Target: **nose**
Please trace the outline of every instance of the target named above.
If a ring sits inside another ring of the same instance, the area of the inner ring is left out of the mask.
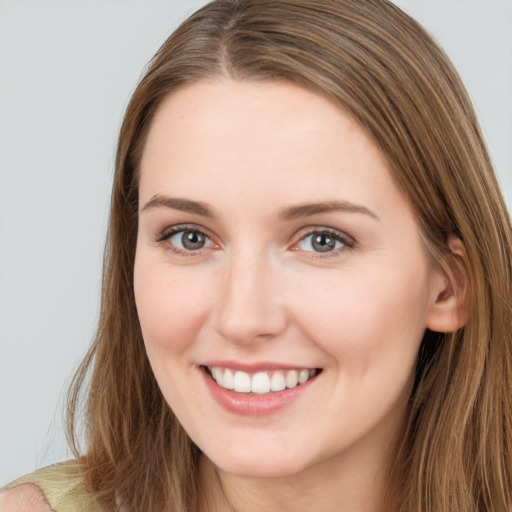
[[[220,280],[220,290],[213,314],[214,329],[224,338],[238,344],[243,344],[272,338],[280,334],[286,329],[287,319],[280,292],[281,282],[278,271],[264,255],[241,255],[233,255],[225,264]]]

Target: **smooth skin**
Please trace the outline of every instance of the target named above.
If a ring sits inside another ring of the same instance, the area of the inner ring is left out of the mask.
[[[318,95],[291,84],[275,82],[239,82],[221,79],[189,85],[170,95],[159,108],[151,127],[141,163],[139,228],[135,264],[135,291],[137,308],[149,359],[163,394],[189,435],[204,453],[201,463],[203,511],[356,512],[383,512],[380,505],[393,448],[404,421],[419,347],[425,328],[446,333],[464,324],[467,304],[454,290],[464,289],[434,264],[425,247],[411,206],[398,187],[386,159],[362,128],[345,112]],[[230,361],[246,364],[269,363],[322,370],[297,399],[269,415],[253,417],[226,411],[213,398],[206,385],[203,365],[208,361]],[[21,486],[2,495],[2,504],[18,512],[37,502],[37,510],[49,510],[36,486]],[[450,239],[451,251],[464,258],[463,245]]]
[[[0,494],[0,512],[51,512],[51,509],[41,490],[36,484],[26,483],[20,485]]]
[[[137,307],[149,359],[162,392],[188,434],[204,453],[203,473],[211,502],[210,509],[245,511],[378,511],[393,446],[403,424],[418,351],[424,330],[453,331],[463,323],[462,306],[448,277],[433,263],[424,246],[411,205],[396,184],[384,155],[351,116],[324,98],[292,84],[275,82],[242,82],[222,79],[191,84],[170,95],[159,108],[151,127],[141,163],[139,228],[135,267],[135,291]],[[218,405],[206,388],[201,365],[213,359],[251,364],[264,361],[323,370],[299,399],[267,417],[249,417],[228,412]],[[299,208],[305,204],[335,204],[341,208],[330,211]]]

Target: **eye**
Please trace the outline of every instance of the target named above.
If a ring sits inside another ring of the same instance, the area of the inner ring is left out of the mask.
[[[179,248],[192,251],[197,250],[204,248],[207,244],[209,240],[204,234],[197,231],[186,230],[184,231],[178,232],[169,238],[169,241],[175,246]]]
[[[195,252],[209,247],[213,245],[212,240],[207,235],[195,228],[191,227],[175,226],[164,231],[158,238],[157,242],[162,242],[167,241],[171,250],[180,254]]]
[[[296,246],[298,250],[319,253],[326,253],[338,251],[344,248],[349,248],[353,247],[354,243],[349,237],[339,232],[323,229],[325,230],[317,230],[309,233],[300,240]]]

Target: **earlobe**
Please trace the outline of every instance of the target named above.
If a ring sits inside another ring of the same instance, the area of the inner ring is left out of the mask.
[[[431,331],[448,333],[456,331],[465,325],[469,316],[469,278],[467,270],[467,254],[463,242],[457,237],[453,236],[448,239],[449,252],[446,257],[444,264],[439,270],[438,282],[435,292],[435,300],[428,311],[427,326]]]

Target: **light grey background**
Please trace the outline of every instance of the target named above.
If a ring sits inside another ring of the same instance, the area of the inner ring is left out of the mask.
[[[124,108],[143,68],[171,30],[204,1],[147,0],[0,0],[0,483],[69,456],[63,435],[61,409],[65,388],[92,337],[97,317],[102,254],[116,137]],[[508,202],[512,205],[512,0],[397,0],[398,4],[412,14],[436,36],[456,64],[474,100]]]

